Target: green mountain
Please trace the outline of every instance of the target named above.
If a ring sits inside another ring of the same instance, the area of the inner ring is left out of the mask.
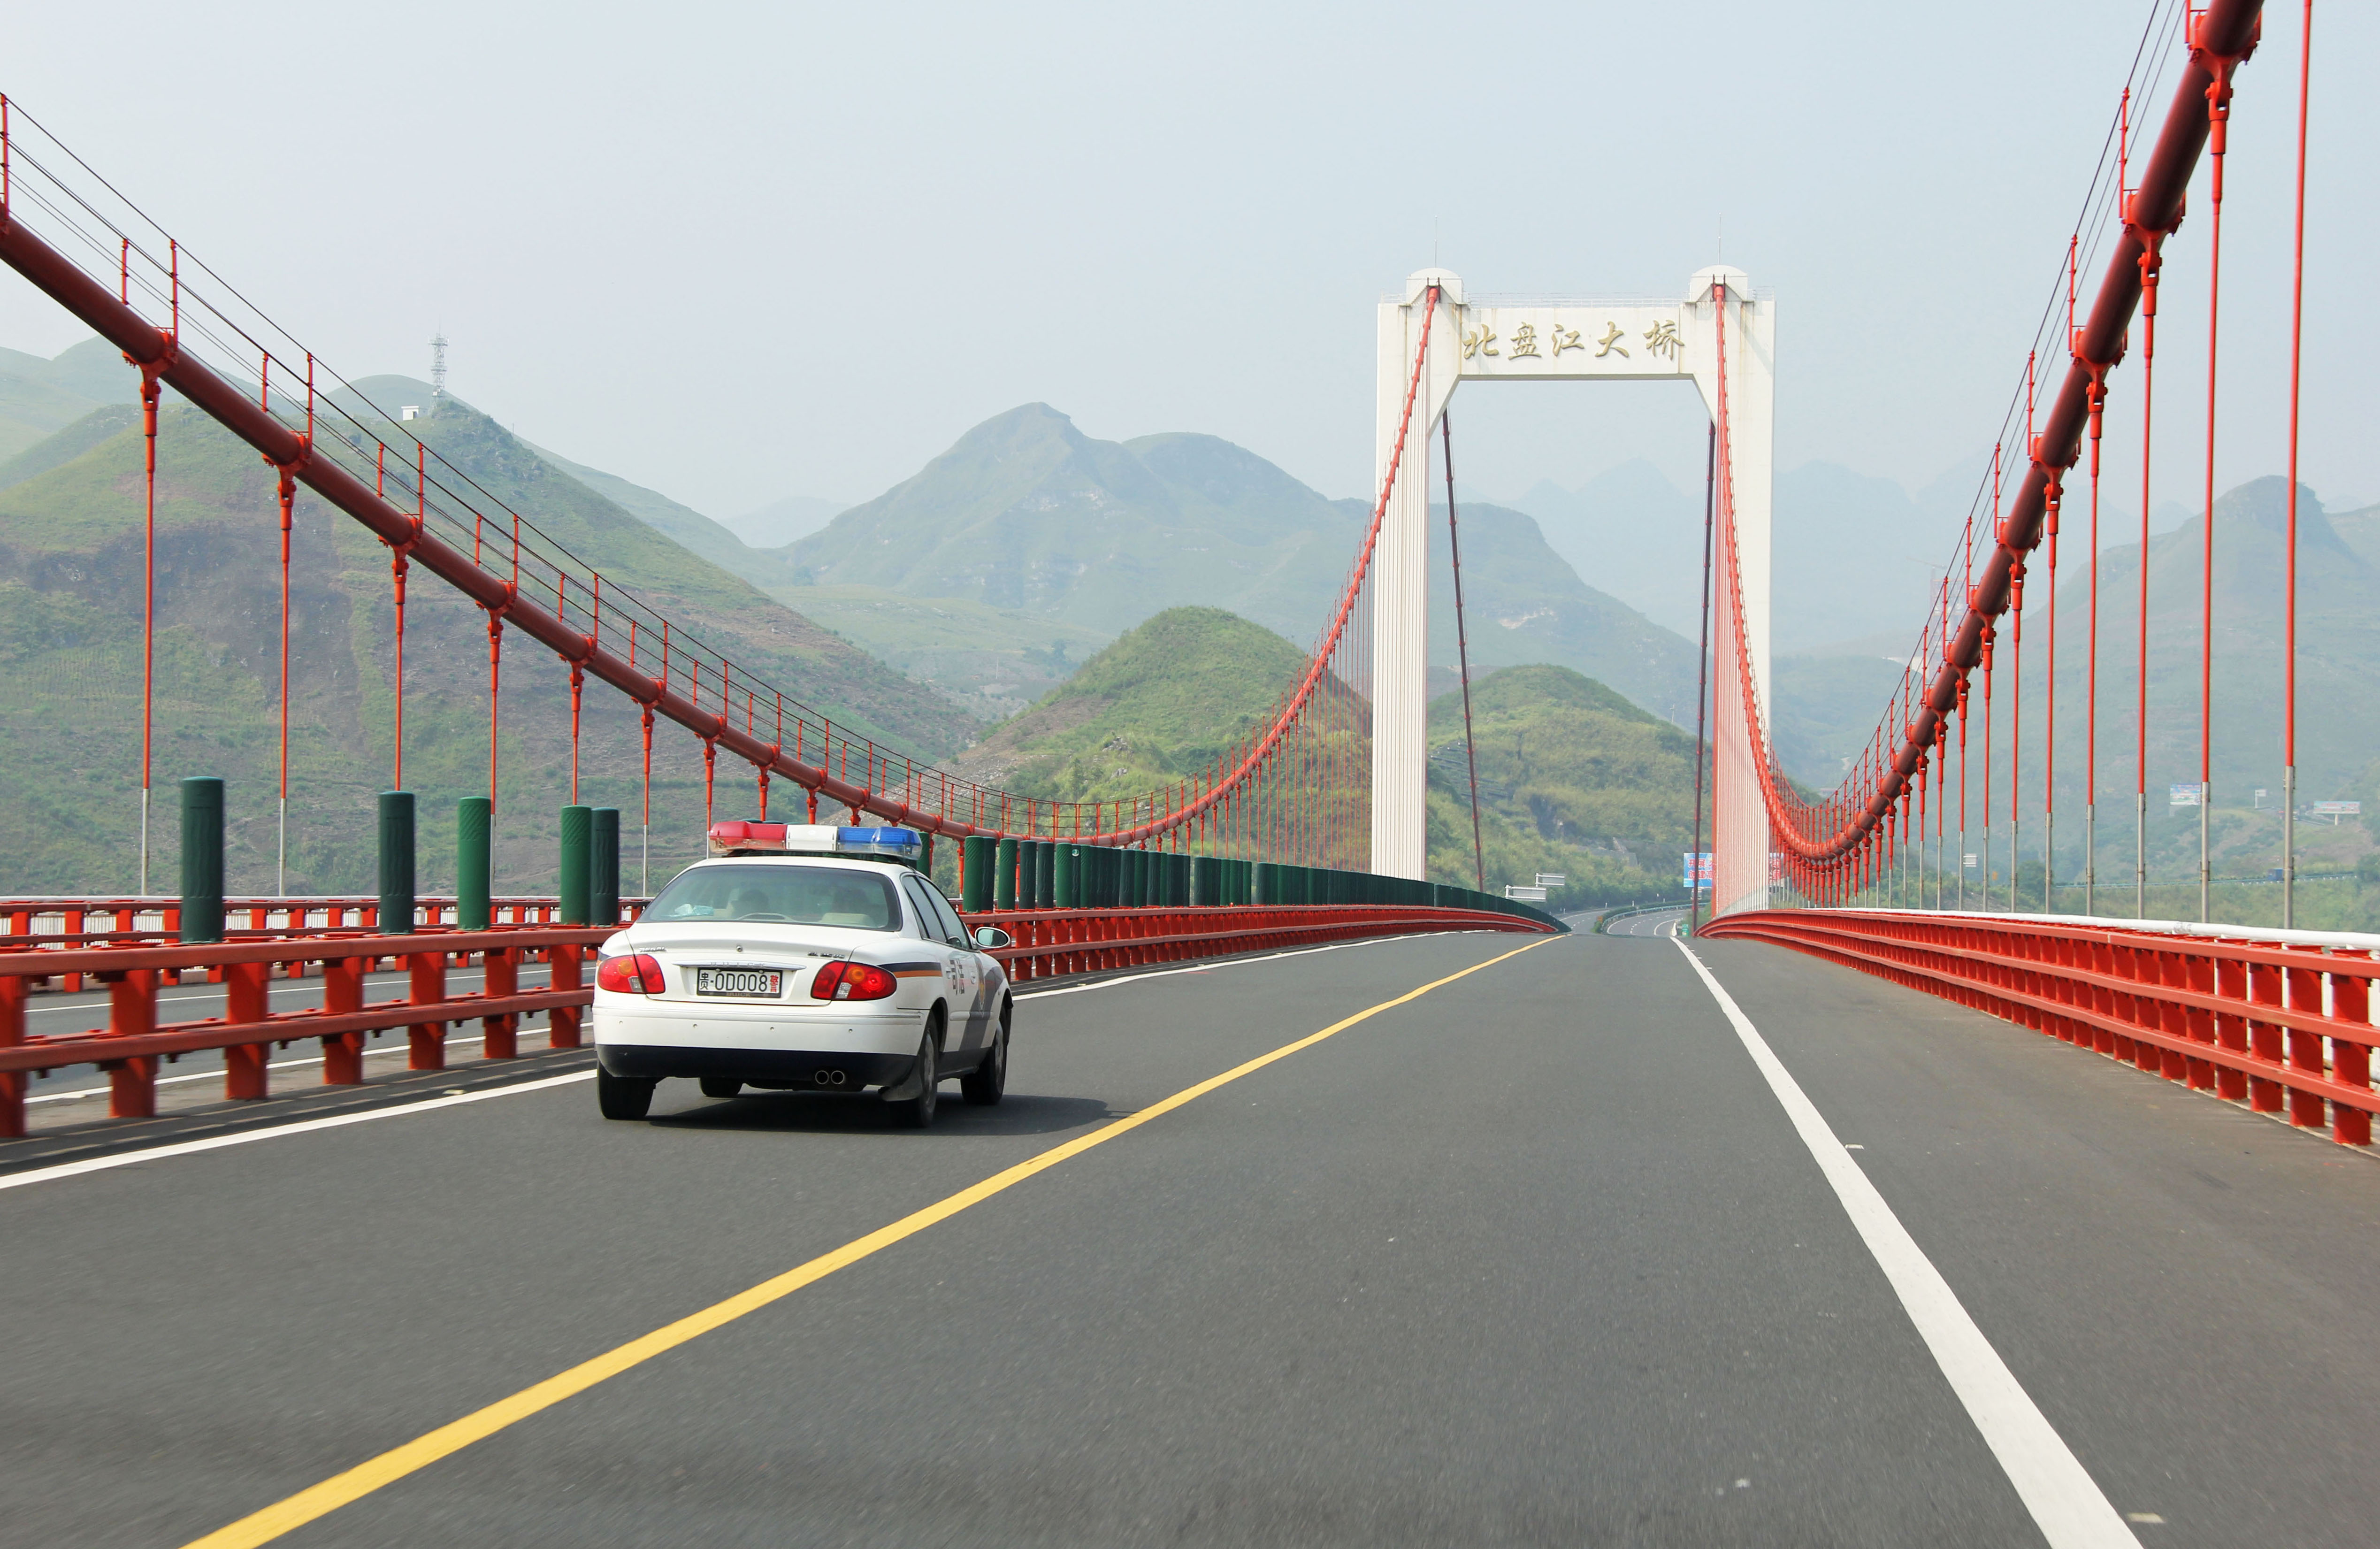
[[[1556,901],[1568,904],[1642,897],[1674,890],[1674,857],[1689,847],[1694,765],[1693,740],[1607,687],[1563,667],[1539,665],[1508,667],[1473,685],[1488,884],[1531,881],[1538,872],[1566,872],[1572,886]],[[1174,608],[1127,632],[1029,711],[998,727],[953,762],[970,776],[1034,797],[1097,800],[1123,799],[1210,771],[1220,755],[1268,722],[1309,660],[1297,645],[1219,608]],[[1470,884],[1475,873],[1459,692],[1429,705],[1428,854],[1433,877]],[[1352,821],[1334,863],[1360,870],[1368,864],[1367,839]],[[1370,774],[1359,752],[1338,796],[1352,819]],[[1368,726],[1368,709],[1333,679],[1322,691],[1344,696],[1339,725]],[[1337,733],[1313,737],[1314,751],[1353,752]]]
[[[96,444],[0,491],[0,774],[13,799],[0,806],[1,892],[129,889],[133,880],[140,727],[141,448],[139,433],[83,424],[58,433]],[[230,887],[262,892],[273,886],[279,629],[278,523],[270,474],[252,451],[193,410],[168,405],[160,428],[153,886],[172,886],[175,782],[190,774],[227,778]],[[450,397],[406,426],[555,539],[718,650],[847,726],[929,757],[965,743],[977,724],[936,696],[685,548],[555,467],[485,416]],[[302,494],[294,512],[290,887],[300,892],[370,888],[372,802],[393,774],[393,614],[388,551],[351,519]],[[407,605],[406,784],[422,799],[422,885],[451,885],[453,801],[488,788],[488,643],[484,615],[443,583],[416,570]],[[569,789],[568,674],[549,653],[513,633],[502,658],[498,888],[551,891],[555,812]],[[583,700],[581,798],[623,808],[625,829],[639,828],[641,736],[632,705],[599,684]],[[664,723],[654,737],[654,856],[691,860],[701,840],[702,763],[698,740]],[[747,774],[720,767],[722,810],[745,813],[758,801]]]
[[[1488,884],[1526,883],[1538,872],[1564,872],[1572,884],[1553,896],[1555,904],[1571,907],[1679,893],[1679,857],[1691,847],[1695,753],[1694,739],[1609,688],[1563,666],[1515,665],[1473,682],[1473,726]],[[1438,697],[1429,703],[1429,854],[1432,875],[1439,880],[1468,883],[1475,872],[1460,691]]]
[[[979,424],[916,476],[790,546],[794,580],[855,600],[948,599],[1109,638],[1176,605],[1220,608],[1293,640],[1310,640],[1339,597],[1369,513],[1366,502],[1329,500],[1256,455],[1212,436],[1168,433],[1116,444],[1085,437],[1063,414],[1036,403]],[[1464,509],[1466,602],[1477,661],[1488,665],[1551,659],[1594,675],[1656,711],[1691,711],[1695,648],[1580,580],[1523,513],[1488,506]],[[1432,665],[1455,665],[1451,576],[1442,519],[1434,525]],[[1016,642],[979,641],[1005,682],[1030,685]],[[792,605],[810,609],[807,592],[771,586]]]
[[[0,460],[12,459],[104,405],[137,404],[139,373],[124,362],[120,353],[94,336],[49,360],[17,350],[0,349]]]
[[[1305,671],[1305,652],[1271,631],[1218,608],[1182,607],[1166,610],[1115,640],[1026,713],[1002,724],[951,762],[970,778],[1027,796],[1075,800],[1112,800],[1208,772],[1227,747],[1270,720],[1278,702]]]

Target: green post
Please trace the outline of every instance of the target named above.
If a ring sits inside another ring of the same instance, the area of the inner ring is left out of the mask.
[[[610,926],[619,923],[619,811],[613,808],[601,807],[592,810],[592,844],[590,886],[590,923]]]
[[[962,908],[967,913],[979,913],[990,908],[992,896],[995,841],[989,835],[969,835],[963,839],[962,859],[963,872]]]
[[[189,777],[180,782],[181,839],[181,895],[179,939],[187,944],[221,942],[224,933],[224,781],[216,777]]]
[[[1061,842],[1055,848],[1052,876],[1053,908],[1067,909],[1081,907],[1079,878],[1081,846],[1069,842]]]
[[[414,930],[416,903],[415,796],[410,791],[394,790],[380,794],[378,808],[379,870],[378,933],[393,935],[409,934]]]
[[[457,806],[457,923],[463,930],[487,930],[491,925],[492,801],[487,797],[462,798]]]
[[[1009,910],[1016,908],[1017,840],[1003,837],[998,840],[993,872],[993,906],[996,909]]]
[[[561,808],[559,876],[558,886],[560,922],[568,925],[585,925],[589,922],[591,909],[592,810],[585,805],[566,805]]]

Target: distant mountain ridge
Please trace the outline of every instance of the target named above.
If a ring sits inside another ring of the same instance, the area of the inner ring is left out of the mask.
[[[1171,433],[1118,444],[1091,439],[1050,406],[1033,403],[978,424],[917,475],[789,547],[794,579],[832,592],[854,587],[918,599],[949,598],[1115,636],[1173,606],[1220,608],[1293,640],[1312,641],[1341,593],[1371,510],[1364,501],[1328,499],[1257,455],[1213,436]],[[1663,715],[1691,712],[1694,646],[1578,579],[1524,513],[1487,505],[1463,508],[1464,579],[1476,661],[1486,666],[1553,660],[1597,677]],[[1451,567],[1442,506],[1432,522],[1431,663],[1450,668],[1456,660]],[[800,591],[779,593],[800,607]]]

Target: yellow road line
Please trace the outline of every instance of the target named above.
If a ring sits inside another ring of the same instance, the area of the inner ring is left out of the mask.
[[[1402,994],[1174,1093],[1144,1109],[1045,1152],[803,1264],[524,1389],[194,1541],[185,1549],[248,1549],[263,1544],[619,1373],[759,1309],[971,1207],[1025,1180],[1230,1083],[1372,1018],[1555,939],[1546,937]]]

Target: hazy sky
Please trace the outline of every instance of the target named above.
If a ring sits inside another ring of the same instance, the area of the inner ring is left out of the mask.
[[[85,8],[20,6],[2,87],[346,375],[426,372],[431,331],[450,336],[453,389],[542,444],[728,517],[787,493],[861,499],[908,475],[974,422],[1025,401],[1049,401],[1099,437],[1201,430],[1248,445],[1331,495],[1365,494],[1371,477],[1373,306],[1435,253],[1479,292],[1672,293],[1718,250],[1779,295],[1779,467],[1820,457],[1920,485],[1988,444],[2053,274],[2150,3],[1951,5],[967,6],[439,4],[334,7],[119,3],[96,40]],[[2375,226],[2368,156],[2380,112],[2354,79],[2380,53],[2373,6],[2328,4],[2316,18],[2304,476],[2336,505],[2380,500],[2380,438],[2368,431]],[[2280,469],[2298,6],[2282,4],[2240,81],[2227,212],[2221,484]],[[1514,495],[1544,478],[1572,486],[1633,455],[1699,483],[1702,424],[1690,391],[1575,385],[1457,396],[1457,465],[1470,485]],[[2189,495],[2203,448],[2206,212],[2203,187],[2169,254],[2159,367],[2160,498]],[[0,344],[54,352],[84,332],[13,275],[0,276]],[[2109,435],[2131,435],[2130,378],[2119,384]]]

